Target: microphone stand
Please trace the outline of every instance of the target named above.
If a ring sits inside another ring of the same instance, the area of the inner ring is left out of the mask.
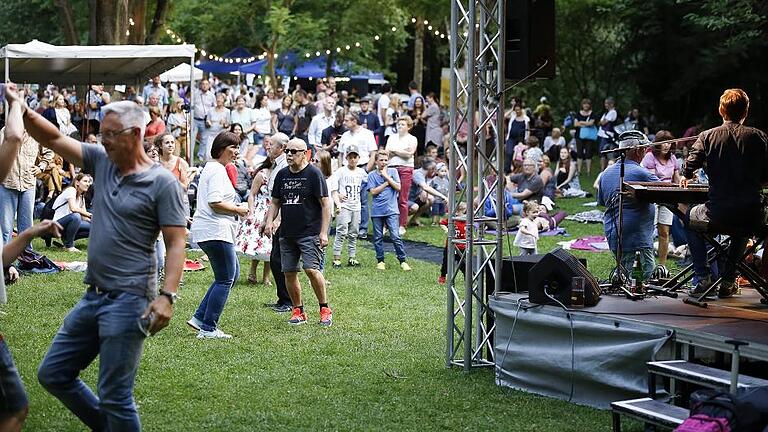
[[[604,150],[599,153],[606,154],[617,153],[620,170],[619,182],[618,211],[617,244],[615,257],[618,280],[617,282],[614,277],[610,282],[612,288],[617,289],[624,293],[626,297],[632,300],[639,300],[644,298],[644,294],[632,293],[626,286],[627,281],[626,272],[622,264],[623,246],[623,205],[625,192],[624,188],[625,166],[626,152],[640,146],[635,147],[628,147]]]

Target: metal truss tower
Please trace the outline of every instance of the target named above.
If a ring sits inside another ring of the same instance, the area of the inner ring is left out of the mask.
[[[482,203],[493,197],[496,203],[503,203],[504,117],[504,70],[505,0],[451,0],[450,60],[451,66],[450,89],[450,176],[451,190],[455,191],[460,179],[460,192],[453,193],[449,200],[449,237],[447,288],[446,367],[461,366],[467,372],[474,367],[493,366],[492,334],[494,329],[492,313],[488,307],[489,292],[497,293],[501,286],[501,277],[494,277],[495,286],[486,286],[485,274],[490,273],[494,275],[501,275],[503,229],[503,205],[494,218],[485,217]],[[466,240],[455,238],[456,222],[466,222]],[[457,216],[456,211],[462,202],[468,210],[465,216]],[[491,236],[485,231],[490,226],[496,227]],[[453,254],[465,258],[454,263]]]

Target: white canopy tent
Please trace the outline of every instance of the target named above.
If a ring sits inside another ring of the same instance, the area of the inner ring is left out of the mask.
[[[14,82],[46,84],[50,82],[61,84],[86,84],[90,83],[119,84],[138,84],[181,63],[189,63],[191,67],[194,63],[195,49],[194,45],[118,45],[96,46],[56,46],[34,40],[25,44],[10,44],[0,49],[0,58],[5,59],[5,78]]]
[[[184,63],[175,67],[160,74],[161,82],[185,82],[189,81],[192,74],[190,64]],[[203,71],[195,67],[193,78],[197,81],[202,80],[203,76]]]
[[[24,44],[10,44],[0,48],[0,59],[4,59],[5,82],[45,84],[54,83],[63,85],[80,84],[119,84],[136,85],[139,89],[148,79],[183,63],[188,63],[188,79],[190,83],[190,93],[187,97],[192,100],[195,78],[194,69],[195,46],[190,44],[174,45],[115,45],[93,46],[56,46],[35,40]],[[191,124],[186,130],[191,134]],[[191,142],[188,135],[187,146]],[[188,156],[192,153],[187,149]]]

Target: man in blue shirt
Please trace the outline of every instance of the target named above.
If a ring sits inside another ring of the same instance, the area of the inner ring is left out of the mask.
[[[637,253],[640,253],[640,263],[643,274],[643,280],[648,280],[653,271],[654,265],[653,230],[654,226],[655,206],[651,203],[641,203],[629,198],[625,197],[623,201],[622,248],[622,257],[621,264],[626,271],[631,271]],[[606,207],[604,218],[604,230],[611,251],[616,255],[617,251],[618,229],[618,194],[620,190],[620,163],[608,167],[601,175],[598,194],[598,204]],[[660,180],[640,165],[647,148],[634,148],[626,151],[624,182],[639,181],[648,182]],[[629,131],[622,134],[619,138],[619,149],[650,143],[645,135],[637,131]]]
[[[373,238],[373,243],[376,255],[378,270],[386,270],[386,265],[384,261],[383,232],[385,225],[389,231],[390,237],[394,245],[397,258],[403,271],[408,271],[412,270],[407,262],[403,242],[399,235],[399,219],[398,196],[401,185],[398,173],[395,168],[388,168],[389,155],[387,151],[382,150],[377,153],[376,160],[376,169],[370,172],[367,179],[368,187],[373,197],[371,216],[374,231]]]

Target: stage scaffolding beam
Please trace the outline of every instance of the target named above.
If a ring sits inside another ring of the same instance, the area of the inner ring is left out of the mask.
[[[499,180],[503,173],[504,151],[504,40],[505,0],[451,0],[450,59],[450,188],[455,191],[460,175],[464,173],[462,188],[449,196],[448,272],[446,284],[447,302],[446,347],[446,366],[462,367],[465,372],[475,367],[493,366],[492,334],[494,329],[491,311],[488,307],[488,294],[491,289],[496,294],[501,286],[501,277],[494,277],[495,287],[485,287],[487,271],[496,276],[501,274],[504,206],[491,218],[484,217],[482,202],[495,195],[495,203],[503,203],[504,182]],[[455,222],[466,220],[466,240],[455,238]],[[463,256],[464,277],[459,277],[460,269],[452,256]],[[456,216],[456,210],[462,202],[468,210],[465,216]],[[485,229],[492,223],[496,229],[490,235]]]

